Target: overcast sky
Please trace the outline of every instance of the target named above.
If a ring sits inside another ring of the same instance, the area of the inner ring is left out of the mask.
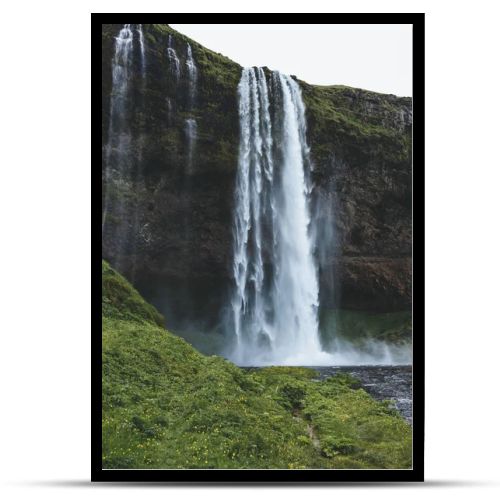
[[[192,38],[208,48],[225,55],[243,66],[267,66],[272,69],[295,75],[299,78],[313,84],[325,85],[340,84],[401,96],[412,96],[412,25],[370,25],[298,24],[171,24],[173,28]]]

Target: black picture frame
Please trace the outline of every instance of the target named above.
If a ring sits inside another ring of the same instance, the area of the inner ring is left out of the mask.
[[[424,74],[425,70],[424,57],[425,15],[420,13],[354,14],[256,14],[130,14],[92,13],[91,17],[92,81],[92,182],[94,189],[92,196],[92,235],[93,239],[92,266],[92,361],[91,366],[92,388],[91,415],[92,444],[91,481],[148,482],[227,484],[234,483],[253,485],[276,483],[302,483],[315,484],[349,482],[419,482],[424,480],[424,313],[424,236],[424,186],[425,182],[424,161]],[[101,431],[102,399],[101,373],[102,359],[101,334],[101,274],[97,246],[103,239],[97,221],[101,219],[101,151],[102,145],[101,122],[102,106],[101,83],[101,24],[106,23],[128,22],[153,23],[188,22],[210,24],[211,20],[218,23],[240,23],[299,24],[413,24],[413,32],[413,218],[413,329],[414,333],[413,344],[413,468],[406,470],[353,470],[337,469],[306,470],[186,469],[161,470],[129,469],[103,470],[101,465],[102,449]]]

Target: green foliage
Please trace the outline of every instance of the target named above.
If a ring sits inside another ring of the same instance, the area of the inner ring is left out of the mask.
[[[178,42],[189,43],[191,46],[195,60],[204,77],[221,87],[230,87],[235,88],[238,84],[241,72],[241,67],[230,59],[205,47],[193,40],[165,24],[152,24],[150,32],[152,37],[157,43],[159,38],[165,39],[165,36],[172,35]]]
[[[411,467],[411,429],[403,419],[360,389],[354,389],[357,381],[348,375],[339,375],[321,382],[314,379],[316,372],[309,368],[273,367],[256,370],[242,370],[219,356],[203,356],[185,341],[160,327],[160,317],[119,274],[103,262],[103,298],[102,367],[103,413],[102,427],[104,468],[321,468],[344,467]]]
[[[147,303],[125,278],[120,275],[110,267],[108,263],[102,260],[102,312],[103,318],[129,319],[130,320],[150,322],[162,326],[164,323],[164,318],[153,306]]]
[[[407,127],[402,129],[397,125],[403,105],[411,107],[411,99],[382,94],[338,85],[332,86],[317,86],[301,82],[308,118],[308,124],[312,141],[312,150],[316,157],[323,160],[332,152],[347,154],[352,162],[361,166],[369,159],[376,157],[388,162],[397,164],[411,162],[411,129]]]

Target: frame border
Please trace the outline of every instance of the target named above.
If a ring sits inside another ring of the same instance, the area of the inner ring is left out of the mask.
[[[419,482],[424,480],[424,392],[425,348],[424,325],[425,215],[424,126],[425,68],[425,13],[322,14],[300,13],[275,14],[263,13],[222,14],[206,13],[150,14],[128,13],[91,13],[92,93],[92,186],[101,185],[101,189],[95,188],[92,200],[92,219],[95,248],[92,258],[92,297],[91,368],[91,481],[108,482],[164,482],[168,485],[192,483],[211,485],[226,485],[237,484],[251,486],[304,482],[311,484],[358,482]],[[412,48],[413,114],[412,170],[413,188],[412,200],[413,228],[412,280],[413,286],[412,309],[413,335],[413,469],[307,469],[302,470],[258,469],[102,469],[102,383],[101,379],[102,355],[101,337],[102,333],[101,302],[102,279],[97,247],[103,238],[96,222],[101,218],[101,208],[98,195],[102,198],[101,171],[102,128],[102,69],[101,24],[111,21],[127,20],[132,19],[146,23],[153,21],[179,22],[214,21],[226,23],[245,20],[246,24],[263,23],[264,18],[266,24],[305,24],[323,24],[325,20],[333,24],[413,24]]]

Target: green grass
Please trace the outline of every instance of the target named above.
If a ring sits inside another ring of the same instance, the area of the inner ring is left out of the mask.
[[[140,295],[126,280],[110,267],[108,263],[104,261],[102,263],[102,312],[103,320],[123,320],[149,324],[154,324],[161,327],[164,323],[164,318],[153,306],[144,301]]]
[[[217,356],[203,356],[185,341],[162,328],[163,318],[134,290],[130,284],[103,261],[103,298],[102,367],[103,413],[102,428],[103,450],[102,464],[105,468],[411,468],[411,429],[405,421],[385,404],[375,401],[349,376],[336,376],[321,382],[313,380],[314,370],[303,368],[272,367],[260,370],[244,370]]]

